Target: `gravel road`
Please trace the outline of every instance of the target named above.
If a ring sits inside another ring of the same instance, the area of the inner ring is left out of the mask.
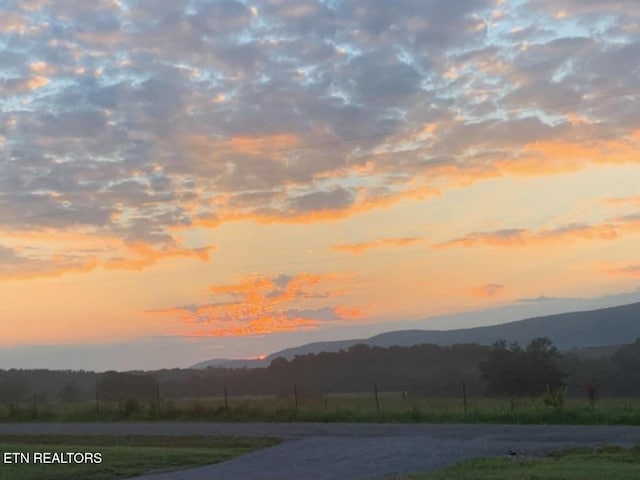
[[[210,435],[277,436],[287,441],[273,447],[218,464],[175,472],[137,477],[137,480],[366,480],[383,478],[389,475],[420,472],[439,468],[465,458],[492,455],[507,455],[510,449],[522,456],[538,455],[553,449],[569,446],[612,444],[628,446],[640,443],[640,427],[584,426],[452,425],[398,424],[216,423],[126,423],[88,424],[0,424],[0,434],[61,434],[106,435],[138,434],[155,435]]]

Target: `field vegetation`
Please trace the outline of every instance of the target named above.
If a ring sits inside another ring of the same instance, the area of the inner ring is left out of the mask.
[[[633,480],[640,478],[640,445],[626,450],[620,446],[606,446],[598,448],[580,448],[553,452],[545,458],[487,458],[467,460],[439,471],[416,475],[405,476],[397,480],[520,480],[524,479],[565,480],[600,480],[604,479]]]
[[[394,347],[382,348],[359,345],[340,352],[276,359],[266,368],[246,369],[166,370],[155,372],[106,372],[101,374],[81,371],[16,370],[0,371],[0,421],[238,421],[397,422],[543,423],[590,424],[640,424],[640,340],[616,350],[603,357],[580,357],[576,354],[559,352],[548,339],[540,338],[525,346],[498,341],[491,347],[474,345]]]
[[[17,480],[85,480],[89,478],[97,480],[112,480],[131,477],[147,473],[154,473],[217,463],[257,449],[275,445],[277,440],[270,438],[253,438],[186,436],[176,437],[166,436],[23,436],[0,435],[0,452],[20,452],[33,458],[34,452],[84,452],[99,453],[102,459],[101,463],[37,463],[33,461],[29,463],[3,463],[1,467],[1,478]]]
[[[370,393],[306,396],[300,393],[297,403],[293,395],[286,397],[273,397],[265,396],[228,398],[226,404],[224,398],[171,399],[147,402],[130,399],[100,403],[98,407],[95,402],[60,403],[39,405],[36,411],[30,404],[0,407],[0,422],[67,421],[245,421],[292,422],[297,421],[322,422],[489,423],[542,424],[589,424],[640,425],[640,398],[604,399],[592,404],[586,399],[567,399],[561,409],[545,403],[545,397],[525,398],[499,398],[473,397],[467,398],[466,414],[463,398],[403,398],[404,392],[380,392],[376,403],[375,392]]]

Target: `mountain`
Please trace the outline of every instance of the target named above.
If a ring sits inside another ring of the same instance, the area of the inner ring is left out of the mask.
[[[280,357],[290,359],[297,355],[305,355],[310,353],[329,352],[335,352],[342,349],[346,349],[356,344],[366,343],[369,339],[354,339],[350,340],[321,342],[316,342],[297,347],[282,350],[269,355],[264,358],[258,359],[213,359],[197,363],[190,368],[201,369],[210,367],[223,368],[250,368],[265,367],[269,365],[273,359]]]
[[[450,345],[458,343],[476,343],[486,345],[491,344],[498,339],[525,344],[534,338],[544,336],[550,338],[559,349],[566,350],[574,348],[596,347],[629,343],[640,337],[640,303],[588,311],[557,314],[533,318],[497,325],[445,331],[410,330],[385,333],[367,339],[367,344],[379,346],[405,346],[423,343],[432,343],[440,345]]]
[[[354,345],[359,344],[367,344],[372,339],[348,339],[350,340],[316,342],[297,347],[290,348],[279,351],[269,355],[265,360],[268,360],[268,364],[272,360],[279,357],[290,359],[297,355],[304,355],[312,353],[314,354],[322,352],[336,352],[344,349],[345,350]]]
[[[548,315],[496,325],[450,330],[400,330],[376,335],[367,339],[357,339],[327,342],[316,342],[275,352],[262,360],[214,361],[221,362],[217,366],[230,366],[237,362],[244,362],[242,366],[251,367],[268,366],[273,359],[280,357],[290,359],[297,355],[325,352],[334,352],[358,344],[386,347],[395,346],[408,346],[420,344],[435,344],[444,346],[462,343],[475,343],[483,345],[489,345],[500,339],[525,345],[537,337],[549,337],[560,350],[580,349],[591,347],[601,347],[631,343],[640,337],[640,302],[631,304],[594,310]],[[197,368],[206,368],[212,361],[199,363]]]

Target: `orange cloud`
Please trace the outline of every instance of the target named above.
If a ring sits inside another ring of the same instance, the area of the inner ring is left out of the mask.
[[[621,138],[594,138],[590,140],[536,142],[525,145],[523,149],[521,158],[503,160],[495,165],[504,173],[526,176],[570,172],[584,169],[591,164],[598,165],[605,165],[635,163],[640,162],[638,151],[640,144],[640,130],[636,130]]]
[[[19,280],[25,280],[48,277],[57,277],[71,273],[86,273],[95,270],[101,263],[95,258],[78,258],[62,255],[54,255],[49,257],[35,259],[23,258],[19,262],[12,264],[3,264],[0,268],[0,281]]]
[[[0,266],[0,280],[19,280],[61,276],[66,274],[81,273],[87,273],[102,267],[108,270],[132,270],[141,271],[163,260],[173,258],[194,258],[203,261],[209,260],[210,254],[216,247],[212,246],[192,249],[175,248],[169,249],[155,249],[148,245],[140,244],[130,248],[131,257],[124,257],[102,258],[97,255],[82,256],[82,254],[70,255],[57,254],[46,257],[24,258],[14,264]]]
[[[305,211],[295,211],[286,207],[265,208],[249,210],[234,209],[222,207],[214,214],[205,214],[195,218],[191,226],[212,228],[228,222],[248,220],[261,224],[308,224],[322,222],[340,221],[355,215],[382,208],[388,208],[406,200],[422,200],[429,197],[442,196],[441,190],[428,185],[407,190],[379,195],[365,195],[357,196],[352,204],[343,207],[329,208],[322,208]],[[176,225],[173,229],[183,229],[187,227]]]
[[[613,218],[612,222],[599,225],[572,224],[554,229],[544,229],[536,232],[526,229],[506,229],[489,232],[476,232],[435,245],[434,248],[441,248],[485,246],[512,247],[533,245],[562,244],[577,240],[614,240],[624,236],[640,232],[640,216],[632,216]]]
[[[34,76],[5,80],[3,89],[9,94],[23,94],[43,87],[51,83],[47,77],[40,75],[32,75]]]
[[[528,167],[532,174],[549,169],[553,172],[563,169],[563,164],[567,170],[571,170],[586,167],[588,163],[599,164],[615,164],[634,163],[639,161],[637,140],[630,137],[627,141],[616,139],[595,139],[590,142],[564,142],[560,141],[538,142],[527,145],[523,150],[524,154],[533,154],[537,161],[532,162]],[[633,132],[636,137],[638,132]],[[527,174],[526,170],[522,173]]]
[[[97,235],[97,234],[79,230],[64,230],[52,228],[41,228],[43,229],[21,231],[4,229],[0,231],[0,235],[6,245],[10,245],[18,247],[28,245],[31,247],[48,248],[62,248],[66,251],[95,252],[102,250],[111,251],[121,248],[124,242],[121,238],[104,234]]]
[[[300,146],[300,139],[295,135],[288,133],[260,136],[244,136],[232,137],[228,142],[224,142],[221,147],[228,147],[235,152],[252,155],[258,155],[284,149],[294,148]]]
[[[190,327],[186,336],[211,336],[258,335],[316,327],[327,322],[360,320],[366,317],[361,308],[343,306],[300,309],[294,307],[297,302],[330,298],[340,294],[319,288],[321,283],[333,283],[340,275],[317,275],[302,273],[294,276],[282,275],[271,277],[248,277],[234,284],[216,285],[210,287],[210,291],[217,296],[223,296],[224,300],[203,304],[175,307],[147,312],[178,315],[182,322]]]
[[[195,258],[204,261],[209,261],[211,252],[215,250],[216,246],[210,246],[190,249],[188,248],[172,248],[158,249],[147,243],[136,243],[125,245],[126,253],[130,256],[110,258],[104,261],[104,266],[106,269],[115,270],[121,269],[126,270],[135,270],[140,271],[165,259],[174,258]]]
[[[566,116],[567,119],[574,127],[586,125],[589,125],[593,123],[588,117],[579,114],[573,113],[568,113]]]
[[[623,205],[640,206],[640,196],[632,196],[630,197],[612,197],[604,199],[605,204],[619,205]]]
[[[371,187],[343,188],[346,197],[333,203],[297,205],[286,190],[273,195],[268,192],[248,192],[255,196],[238,203],[237,195],[223,194],[207,199],[206,189],[202,186],[180,205],[196,217],[190,226],[166,226],[173,229],[203,226],[213,227],[225,222],[251,220],[260,223],[304,223],[336,221],[371,210],[390,207],[404,200],[421,199],[442,194],[439,190],[416,176],[410,181],[402,180],[388,188]],[[193,258],[207,261],[213,248],[190,249],[179,246],[157,247],[150,244],[129,244],[122,238],[90,232],[73,233],[51,230],[23,233],[23,240],[17,246],[39,242],[40,257],[31,253],[29,257],[45,263],[17,264],[2,272],[3,278],[30,278],[40,275],[60,275],[66,272],[85,272],[96,268],[141,270],[165,259],[176,258]],[[456,164],[445,162],[428,169],[433,181],[472,182],[505,174],[522,175],[537,175],[582,168],[591,163],[613,163],[638,161],[639,130],[630,137],[615,140],[597,139],[587,142],[536,142],[522,148],[518,157],[477,163],[463,162]],[[579,240],[609,240],[638,231],[639,219],[625,218],[598,225],[571,224],[561,228],[536,231],[525,229],[510,229],[491,232],[477,232],[439,244],[436,248],[459,246],[468,247],[479,245],[510,246],[541,244]],[[284,133],[262,137],[237,137],[223,142],[233,151],[248,155],[256,154],[260,151],[301,145],[297,136]],[[369,249],[401,247],[420,240],[412,238],[401,238],[332,246],[333,250],[359,254]],[[219,144],[203,137],[193,137],[190,146],[203,155],[211,155],[213,146]],[[610,204],[640,205],[640,197],[608,198]],[[360,167],[349,170],[338,170],[324,174],[327,180],[337,180]],[[45,72],[49,66],[35,62],[32,66],[33,72]],[[368,162],[371,178],[378,178],[375,163]],[[54,260],[54,254],[72,252],[73,261],[68,255]],[[216,214],[199,213],[203,207],[215,210]],[[433,125],[424,130],[430,134],[438,130]],[[341,192],[337,188],[323,193]]]
[[[283,315],[265,315],[254,319],[249,320],[247,324],[242,326],[216,327],[211,327],[204,329],[199,329],[189,332],[183,332],[182,335],[190,337],[213,337],[236,336],[245,336],[262,335],[274,333],[281,333],[295,331],[317,327],[321,323],[313,320],[301,318],[289,318]]]
[[[495,283],[490,283],[474,288],[470,292],[473,296],[481,298],[494,298],[502,294],[506,288],[504,285]]]
[[[634,278],[640,278],[640,263],[635,265],[629,265],[624,267],[609,269],[604,270],[607,274],[615,276],[624,276]]]
[[[55,70],[51,65],[44,62],[34,62],[29,65],[30,69],[34,74],[41,75],[51,75]]]
[[[178,143],[187,154],[192,155],[197,162],[207,158],[217,158],[222,159],[225,155],[234,154],[253,155],[251,156],[274,154],[286,149],[296,148],[300,146],[301,142],[299,137],[290,133],[279,133],[279,134],[256,136],[238,136],[223,140],[219,140],[203,135],[192,135],[172,140],[172,143]]]
[[[358,320],[365,319],[367,315],[365,311],[361,308],[357,307],[341,307],[339,306],[334,308],[335,314],[344,319],[353,320]]]
[[[553,140],[527,143],[519,147],[489,147],[489,150],[471,155],[457,154],[453,160],[422,162],[423,167],[414,172],[415,178],[422,176],[433,185],[454,186],[468,186],[480,181],[506,176],[522,177],[552,175],[580,171],[594,165],[618,165],[640,162],[640,129],[629,131],[622,135],[598,136],[587,136],[573,140]],[[399,167],[392,154],[387,151],[372,155],[372,159],[366,163],[368,174],[394,173]],[[433,155],[434,144],[428,143],[412,151],[413,156],[424,155],[428,157]],[[474,146],[469,148],[476,151]],[[448,154],[443,152],[444,158]]]
[[[346,252],[356,254],[360,254],[367,250],[374,249],[400,247],[409,245],[424,241],[426,237],[405,237],[403,238],[389,238],[368,242],[352,244],[340,244],[332,246],[331,249],[335,251]]]
[[[263,203],[247,201],[241,208],[231,203],[234,199],[233,195],[216,196],[216,214],[203,214],[193,222],[196,226],[215,227],[222,223],[239,220],[251,220],[261,223],[311,223],[341,220],[367,211],[389,207],[406,200],[421,200],[443,194],[436,185],[467,186],[478,181],[507,175],[518,176],[531,176],[548,175],[578,171],[593,165],[618,164],[639,162],[638,152],[640,145],[640,129],[623,137],[578,139],[574,141],[549,141],[528,143],[510,154],[503,152],[490,152],[462,158],[455,162],[423,162],[424,178],[414,172],[411,179],[394,179],[394,186],[383,191],[375,187],[367,186],[355,189],[352,201],[329,208],[322,206],[301,211],[290,207],[287,203],[287,195],[272,195],[271,200]],[[205,158],[219,151],[249,155],[278,153],[278,147],[285,149],[299,144],[297,137],[287,134],[264,137],[238,137],[220,143],[203,136],[190,137],[187,150],[191,149],[196,158]],[[340,169],[318,173],[317,178],[336,181],[352,176],[377,178],[381,175],[392,174],[396,165],[390,152],[385,151],[380,154],[373,154],[371,160],[346,169]],[[437,132],[437,126],[431,125],[409,137]],[[388,160],[377,163],[380,158]]]
[[[269,291],[269,298],[274,303],[286,302],[298,298],[313,298],[319,294],[309,292],[306,289],[315,287],[322,281],[336,277],[327,275],[324,276],[302,273],[295,276],[282,275],[275,277],[249,277],[236,284],[224,285],[214,285],[209,288],[211,292],[217,294],[227,294],[235,296],[242,296],[249,297],[257,295],[261,296],[265,291]]]
[[[164,260],[174,258],[192,258],[207,262],[216,247],[187,248],[177,244],[166,246],[158,246],[145,242],[130,243],[116,236],[101,235],[80,231],[67,231],[51,229],[28,231],[0,231],[5,246],[0,245],[0,257],[4,254],[6,258],[0,260],[0,279],[28,279],[42,277],[58,276],[69,273],[86,273],[101,267],[110,270],[142,270]]]

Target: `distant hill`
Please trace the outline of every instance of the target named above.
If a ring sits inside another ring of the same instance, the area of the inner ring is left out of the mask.
[[[334,352],[358,344],[386,347],[395,346],[408,346],[420,344],[435,344],[444,346],[462,343],[475,343],[483,345],[490,345],[499,339],[526,344],[535,337],[549,337],[560,350],[580,349],[627,344],[640,337],[640,302],[632,304],[587,311],[558,314],[538,317],[496,325],[452,330],[404,330],[385,333],[365,339],[356,339],[328,342],[317,342],[276,352],[261,360],[215,360],[199,363],[193,368],[205,368],[209,366],[222,366],[230,368],[267,366],[275,358],[282,357],[290,359],[298,355],[325,352]]]
[[[274,359],[280,357],[290,359],[298,355],[304,355],[312,353],[329,352],[336,352],[344,349],[345,350],[354,345],[359,344],[368,344],[371,339],[348,339],[350,340],[316,342],[297,347],[285,349],[274,353],[264,359],[269,363]]]
[[[298,355],[305,355],[310,353],[329,352],[336,352],[342,349],[347,349],[351,346],[358,344],[367,343],[369,339],[353,339],[340,341],[316,342],[297,347],[294,347],[276,352],[262,359],[215,359],[199,362],[190,368],[201,369],[210,367],[225,368],[251,368],[264,367],[269,365],[273,359],[280,357],[290,359]]]
[[[544,336],[550,338],[558,348],[565,350],[577,348],[606,346],[630,343],[640,336],[640,303],[581,312],[566,313],[533,318],[497,325],[445,331],[409,330],[385,333],[367,339],[369,345],[386,346],[396,345],[404,346],[422,343],[432,343],[440,345],[450,345],[458,343],[476,343],[486,345],[502,339],[512,342],[527,343],[534,338]]]

